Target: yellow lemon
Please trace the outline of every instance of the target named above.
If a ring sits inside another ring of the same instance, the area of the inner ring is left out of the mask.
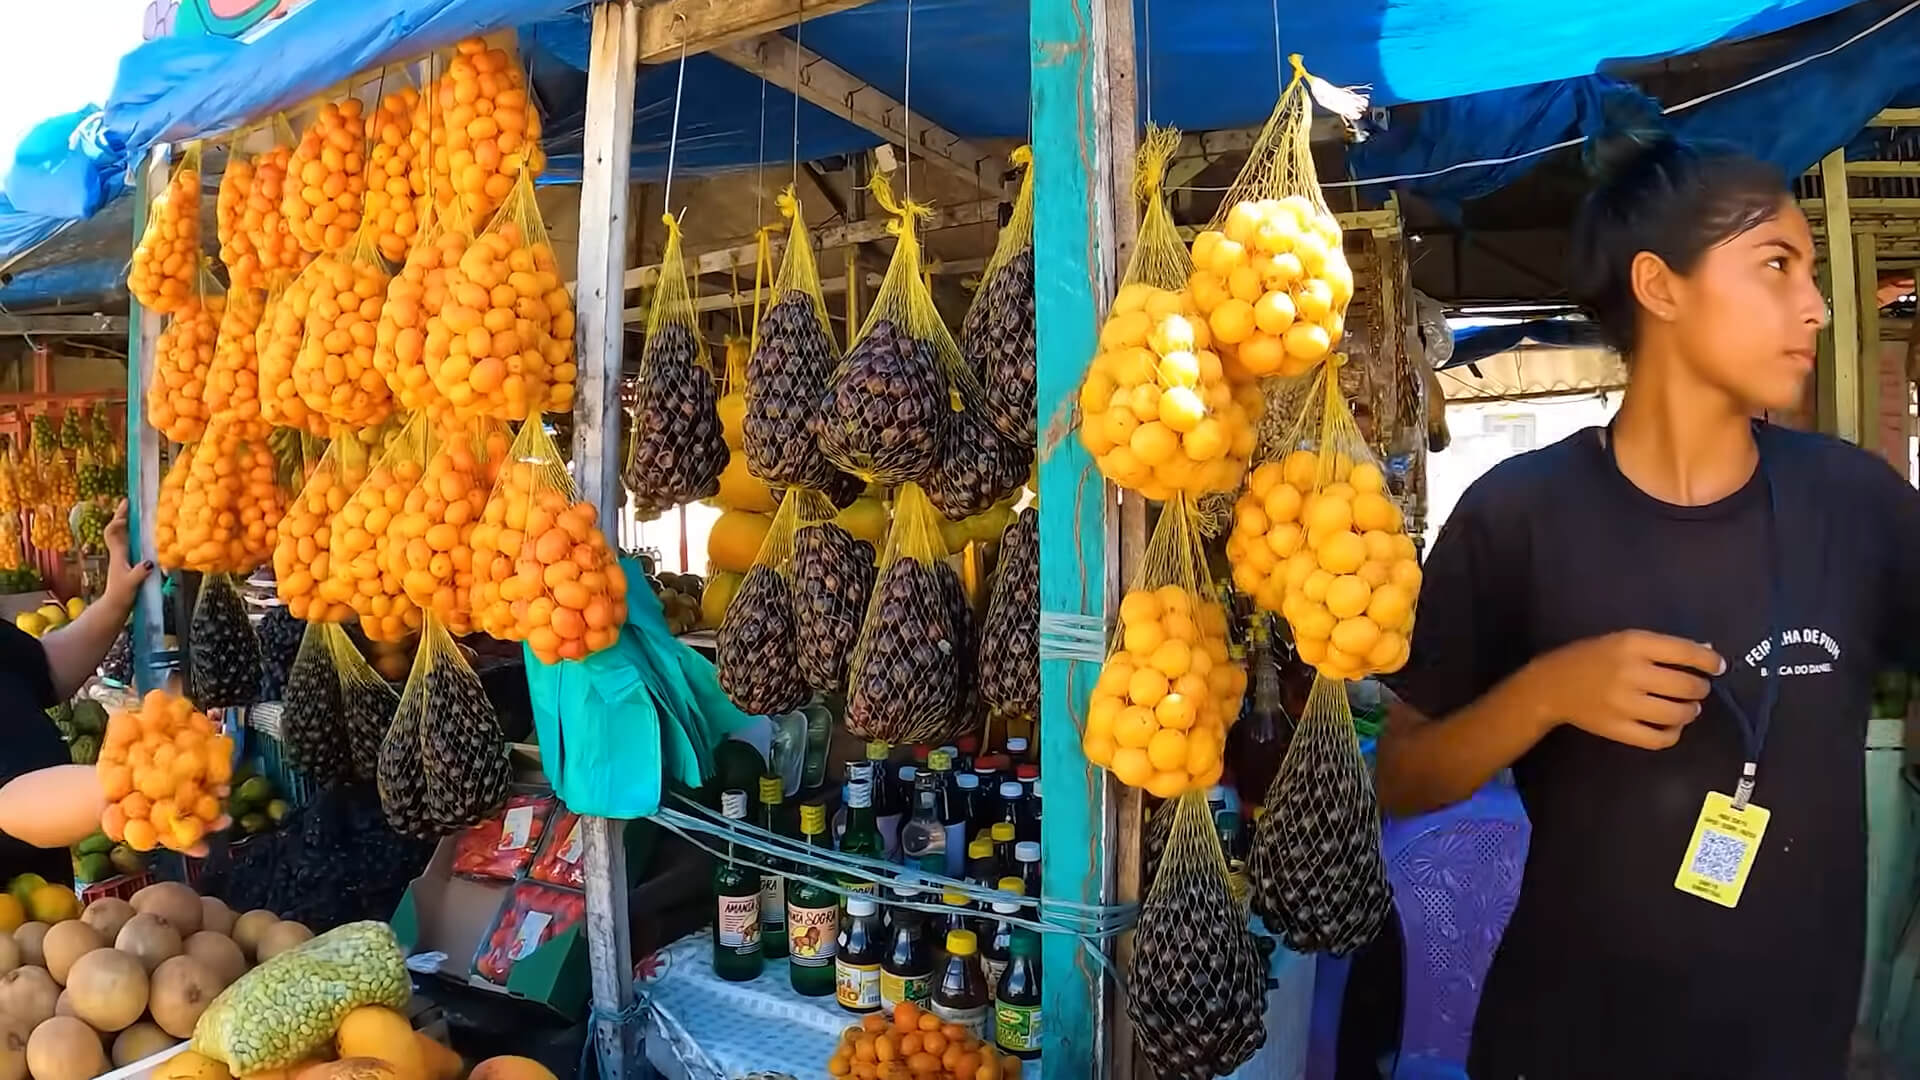
[[[1168,690],[1169,684],[1167,676],[1155,668],[1150,666],[1140,668],[1135,671],[1129,683],[1129,698],[1134,705],[1150,709],[1158,703]]]
[[[1168,290],[1155,289],[1149,296],[1144,309],[1149,318],[1156,323],[1170,316],[1189,313],[1191,302],[1184,289]]]
[[[1160,291],[1155,286],[1142,282],[1135,282],[1121,286],[1110,308],[1110,314],[1143,311],[1150,296]]]
[[[1262,507],[1268,519],[1276,523],[1286,523],[1298,521],[1301,513],[1303,500],[1300,489],[1289,483],[1283,483],[1270,489],[1264,499]]]
[[[1147,792],[1160,799],[1171,799],[1176,798],[1190,790],[1193,784],[1192,778],[1183,770],[1175,772],[1155,772],[1143,786]]]
[[[1212,384],[1220,382],[1224,377],[1223,365],[1218,354],[1203,347],[1195,354],[1199,365],[1200,381],[1204,384]]]
[[[1094,416],[1104,411],[1115,387],[1113,381],[1105,372],[1098,370],[1090,370],[1082,385],[1078,399],[1083,416]]]
[[[1129,447],[1142,463],[1153,467],[1168,461],[1180,450],[1180,435],[1158,420],[1154,420],[1140,424],[1132,433],[1129,440]]]
[[[1195,236],[1191,246],[1190,254],[1195,265],[1205,265],[1210,261],[1213,248],[1220,240],[1225,238],[1225,234],[1218,230],[1203,230]]]
[[[1328,261],[1330,246],[1324,236],[1312,231],[1304,231],[1294,241],[1292,252],[1300,261],[1304,274],[1310,279],[1317,278],[1322,272]]]
[[[1127,651],[1137,657],[1148,658],[1164,639],[1164,633],[1158,621],[1126,622],[1123,634],[1123,644]]]
[[[1123,656],[1116,655],[1109,658],[1102,667],[1100,675],[1095,686],[1095,695],[1123,698],[1127,693],[1130,680],[1134,671],[1134,665]]]
[[[1110,766],[1117,747],[1110,737],[1089,733],[1083,737],[1083,753],[1089,762],[1102,767]]]
[[[1367,545],[1368,560],[1389,563],[1397,560],[1392,534],[1379,530],[1369,530],[1364,533],[1362,539]]]
[[[1352,299],[1354,284],[1352,272],[1342,253],[1340,258],[1330,258],[1322,269],[1321,278],[1329,287],[1334,306],[1343,307]]]
[[[1291,252],[1284,252],[1273,255],[1271,259],[1261,266],[1263,283],[1269,290],[1280,291],[1289,290],[1304,277],[1305,271],[1299,257]]]
[[[1377,588],[1387,583],[1390,579],[1390,563],[1369,558],[1355,573],[1370,589]]]
[[[1246,265],[1248,258],[1248,252],[1246,246],[1229,238],[1223,238],[1214,244],[1208,255],[1207,268],[1223,280],[1228,278],[1233,270]]]
[[[1331,340],[1325,329],[1312,322],[1296,322],[1287,329],[1282,338],[1283,347],[1290,357],[1306,362],[1315,362],[1325,357],[1331,348]]]
[[[1144,747],[1129,747],[1123,746],[1114,752],[1110,767],[1116,778],[1128,786],[1144,788],[1155,774]]]
[[[1403,533],[1393,535],[1395,559],[1412,562],[1416,561],[1417,551],[1412,538]]]
[[[1146,382],[1132,388],[1128,396],[1128,408],[1142,424],[1158,419],[1161,394],[1159,386],[1152,382]]]
[[[1101,414],[1102,432],[1113,445],[1118,446],[1128,444],[1140,422],[1130,408],[1114,407]]]
[[[1377,587],[1371,595],[1366,611],[1368,617],[1384,627],[1393,627],[1401,625],[1412,611],[1411,593],[1403,586],[1391,582]]]
[[[1180,693],[1174,692],[1164,696],[1154,709],[1156,719],[1163,729],[1170,729],[1183,731],[1192,727],[1197,715],[1194,701]]]
[[[1245,340],[1255,329],[1255,320],[1252,306],[1248,301],[1230,296],[1217,305],[1209,314],[1208,323],[1213,339],[1224,344],[1235,345]]]
[[[1296,632],[1296,639],[1305,638],[1320,641],[1328,640],[1337,623],[1331,613],[1325,609],[1324,605],[1315,604],[1308,610],[1302,612],[1302,619],[1294,628]]]
[[[1284,482],[1283,471],[1278,462],[1267,462],[1253,469],[1248,479],[1248,491],[1254,499],[1264,502],[1277,485]]]
[[[1221,457],[1227,452],[1232,438],[1217,418],[1207,417],[1199,422],[1192,431],[1185,433],[1181,438],[1187,456],[1197,462],[1211,461]]]
[[[1236,508],[1235,535],[1243,534],[1256,538],[1262,536],[1268,531],[1272,524],[1268,516],[1258,503],[1250,498],[1243,496]]]
[[[1144,747],[1159,727],[1151,709],[1136,705],[1123,709],[1114,720],[1113,735],[1116,745],[1122,747]]]
[[[1152,351],[1164,357],[1174,353],[1191,353],[1196,347],[1193,325],[1183,315],[1171,314],[1159,320],[1152,328],[1145,343]]]
[[[1365,544],[1358,535],[1349,531],[1340,531],[1327,536],[1317,549],[1318,560],[1323,569],[1335,575],[1352,574],[1360,568],[1366,560]]]
[[[1206,729],[1195,729],[1186,735],[1187,766],[1188,772],[1200,772],[1219,763],[1221,751],[1220,741],[1213,731]]]
[[[1256,329],[1239,344],[1237,355],[1240,363],[1252,375],[1263,376],[1277,373],[1286,361],[1285,349],[1281,339],[1263,330]]]
[[[1252,201],[1244,201],[1235,205],[1229,213],[1224,226],[1225,236],[1243,245],[1251,245],[1264,217],[1257,203]],[[1195,237],[1195,257],[1199,259],[1199,237]]]
[[[1224,277],[1205,270],[1196,270],[1190,277],[1187,291],[1191,295],[1197,311],[1200,315],[1208,315],[1231,296]]]
[[[1169,612],[1161,619],[1161,625],[1165,638],[1165,643],[1181,643],[1189,645],[1198,639],[1198,626],[1187,612]]]
[[[1186,673],[1189,667],[1190,657],[1190,648],[1186,642],[1178,640],[1165,640],[1153,653],[1150,659],[1151,666],[1170,680]],[[1157,703],[1158,697],[1152,703],[1136,699],[1137,703],[1145,705]]]
[[[1097,735],[1110,738],[1116,718],[1124,707],[1124,703],[1117,697],[1104,694],[1097,694],[1090,700],[1086,721],[1086,734],[1090,736]]]
[[[1286,293],[1277,290],[1267,292],[1258,299],[1254,306],[1255,322],[1259,329],[1268,334],[1276,336],[1283,334],[1295,321],[1296,311],[1292,298]]]
[[[1330,638],[1331,645],[1343,652],[1358,657],[1367,657],[1382,635],[1380,627],[1370,619],[1363,617],[1342,619],[1335,627]]]
[[[1150,326],[1149,320],[1144,311],[1121,311],[1111,313],[1099,336],[1102,349],[1113,350],[1145,344]]]
[[[1301,637],[1296,630],[1295,646],[1296,652],[1302,662],[1310,666],[1317,666],[1324,661],[1329,645],[1326,640]]]
[[[1338,619],[1349,619],[1366,612],[1371,596],[1371,589],[1364,580],[1356,576],[1344,575],[1334,579],[1328,587],[1324,601],[1332,614]]]
[[[1188,590],[1180,585],[1168,584],[1155,589],[1155,595],[1160,604],[1163,614],[1191,614],[1193,610],[1193,600]]]
[[[1391,581],[1405,588],[1410,595],[1417,595],[1423,578],[1423,574],[1420,567],[1410,559],[1394,563],[1391,572]]]
[[[1302,550],[1289,557],[1284,564],[1283,579],[1286,587],[1290,590],[1302,590],[1306,581],[1319,570],[1317,557],[1313,552]]]
[[[1398,510],[1387,497],[1377,491],[1354,495],[1351,505],[1352,526],[1361,532],[1374,531],[1389,533],[1397,527]]]
[[[1190,388],[1198,385],[1201,380],[1201,368],[1199,358],[1191,350],[1170,350],[1162,353],[1157,372],[1158,380],[1161,385],[1168,388]]]
[[[1206,409],[1198,394],[1187,385],[1176,385],[1159,395],[1158,420],[1173,431],[1183,434],[1193,431],[1206,417]]]
[[[1185,771],[1187,757],[1187,736],[1180,730],[1162,728],[1153,735],[1147,747],[1148,757],[1156,769],[1164,771],[1177,770]]]
[[[1324,602],[1328,590],[1337,576],[1323,568],[1316,570],[1308,576],[1302,586],[1301,591],[1306,600],[1317,604]]]
[[[1323,492],[1306,501],[1301,519],[1308,529],[1323,534],[1336,533],[1348,529],[1354,524],[1352,504],[1336,495]]]
[[[1301,550],[1304,540],[1303,532],[1298,524],[1284,523],[1272,527],[1266,535],[1266,544],[1276,557],[1289,558]]]
[[[1158,621],[1161,614],[1161,605],[1155,593],[1149,590],[1131,590],[1122,599],[1120,613],[1124,623],[1129,624]]]
[[[1286,482],[1302,492],[1314,487],[1318,471],[1318,457],[1310,451],[1296,450],[1288,455],[1283,462],[1283,474]]]
[[[1117,389],[1127,389],[1143,383],[1155,381],[1158,363],[1156,355],[1145,347],[1132,346],[1105,353],[1104,365]]]
[[[1369,666],[1377,670],[1384,670],[1398,658],[1406,648],[1406,639],[1399,633],[1392,631],[1380,633],[1372,648],[1366,653],[1366,660]]]

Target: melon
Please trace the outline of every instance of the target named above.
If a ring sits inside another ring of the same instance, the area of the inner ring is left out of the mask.
[[[129,920],[115,940],[114,948],[137,958],[150,975],[163,961],[182,954],[183,948],[181,934],[168,920],[158,914],[142,913]]]
[[[81,917],[81,921],[95,929],[107,943],[114,941],[123,927],[137,912],[128,901],[115,897],[106,897],[94,901],[88,905]]]
[[[76,961],[69,973],[68,990],[75,1015],[99,1032],[117,1032],[138,1021],[147,1008],[150,982],[147,969],[137,957],[117,949],[100,949],[86,954]]]
[[[701,594],[701,626],[710,629],[717,629],[744,580],[744,574],[731,571],[714,573]]]
[[[148,1007],[153,1020],[164,1032],[182,1039],[190,1037],[200,1016],[226,985],[203,964],[190,956],[174,956],[162,963],[152,974]]]
[[[55,982],[64,986],[71,965],[83,955],[96,949],[108,947],[108,942],[96,929],[76,919],[56,924],[50,928],[43,940],[42,947],[46,969]]]
[[[133,1025],[122,1032],[113,1041],[111,1051],[112,1064],[117,1068],[123,1068],[176,1045],[178,1040],[168,1034],[153,1023],[141,1022]]]
[[[0,976],[20,966],[22,959],[22,951],[20,945],[12,936],[0,934]]]
[[[50,928],[47,924],[39,922],[29,922],[21,925],[14,931],[13,936],[19,951],[19,963],[36,966],[44,966],[44,956],[42,950],[43,939]]]
[[[708,501],[723,508],[770,514],[777,510],[778,503],[768,485],[750,473],[745,453],[734,451],[720,477],[718,493]]]
[[[736,459],[740,457],[739,451],[744,447],[744,415],[746,408],[744,393],[730,393],[720,397],[716,404],[716,411],[722,426],[724,443],[733,451]]]
[[[198,961],[220,980],[222,986],[229,985],[247,971],[249,966],[240,947],[228,937],[210,930],[204,930],[186,939],[183,954]]]
[[[32,1027],[24,1022],[0,1014],[0,1080],[26,1080],[29,1074],[26,1053]]]
[[[391,1064],[405,1080],[425,1080],[426,1069],[413,1028],[407,1017],[393,1009],[375,1005],[353,1008],[341,1021],[336,1034],[336,1044],[340,1058],[344,1060],[364,1057],[375,1058]]]
[[[201,898],[190,886],[177,882],[160,882],[141,889],[131,898],[131,905],[137,913],[157,915],[162,918],[184,938],[202,929],[203,909]]]
[[[277,915],[263,909],[255,909],[240,915],[236,920],[231,937],[247,957],[252,958],[256,956],[258,944],[261,936],[267,928],[280,921]]]
[[[0,1012],[29,1024],[38,1024],[55,1015],[60,989],[47,972],[39,967],[22,966],[0,977]]]
[[[26,1046],[26,1061],[33,1080],[92,1080],[110,1070],[99,1036],[78,1018],[56,1017],[46,1020],[33,1029]]]
[[[71,991],[63,989],[56,1001],[55,1016],[78,1016],[72,1005]]]
[[[889,524],[889,516],[885,505],[880,499],[869,496],[861,496],[836,514],[834,521],[857,539],[863,539],[873,545],[877,554],[883,547]]]
[[[708,534],[709,572],[728,571],[744,574],[753,564],[772,525],[772,515],[752,513],[740,510],[727,510],[715,520]]]
[[[311,939],[314,935],[307,927],[295,921],[280,921],[263,931],[256,949],[257,960],[262,963]]]
[[[201,897],[200,901],[202,910],[201,930],[215,932],[224,935],[231,935],[237,916],[223,901],[214,897]],[[193,936],[183,931],[183,935],[188,937]]]
[[[557,1080],[554,1074],[544,1066],[529,1058],[514,1056],[499,1056],[480,1062],[469,1075],[469,1080]]]

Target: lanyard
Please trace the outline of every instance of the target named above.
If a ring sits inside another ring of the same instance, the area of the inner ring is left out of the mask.
[[[1742,734],[1744,757],[1742,771],[1732,799],[1733,809],[1745,810],[1755,788],[1757,767],[1779,696],[1780,666],[1778,652],[1784,646],[1782,630],[1784,603],[1782,564],[1778,532],[1776,487],[1766,459],[1765,451],[1756,431],[1756,447],[1759,452],[1757,470],[1764,484],[1766,500],[1763,529],[1767,543],[1768,595],[1768,634],[1762,664],[1764,673],[1762,691],[1756,708],[1749,713],[1726,683],[1726,674],[1709,679],[1713,694],[1736,720]],[[1603,437],[1611,464],[1618,470],[1609,427]],[[1689,625],[1692,620],[1680,619],[1681,625]],[[1666,591],[1669,605],[1674,593]],[[1728,658],[1728,673],[1732,671],[1732,660]],[[1680,614],[1670,606],[1670,614]],[[1648,565],[1659,565],[1654,559]]]

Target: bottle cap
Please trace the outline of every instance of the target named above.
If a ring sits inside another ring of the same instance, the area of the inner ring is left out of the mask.
[[[782,778],[775,776],[762,776],[758,782],[759,802],[777,804],[782,800],[784,792]]]
[[[952,769],[952,754],[944,748],[932,751],[929,755],[927,761],[929,767],[936,771],[944,771]]]
[[[1003,902],[997,901],[991,904],[991,910],[998,914],[1007,915],[1011,915],[1019,913],[1022,905],[1017,902]]]
[[[968,859],[979,859],[993,857],[993,841],[988,838],[976,838],[969,843],[967,853]]]
[[[726,818],[736,820],[744,820],[747,812],[747,796],[744,790],[733,789],[722,792],[722,813]]]
[[[977,752],[979,745],[978,737],[971,735],[966,735],[958,739],[956,743],[958,749],[964,753],[971,755]]]
[[[958,746],[954,744],[943,744],[935,749],[946,752],[950,759],[957,756],[959,752]]]
[[[1039,842],[1031,841],[1016,842],[1015,849],[1015,857],[1018,862],[1038,862],[1041,858],[1041,846]]]
[[[977,950],[977,937],[974,932],[966,930],[951,930],[947,936],[947,952],[953,955],[966,956],[975,954]]]
[[[897,768],[896,775],[899,781],[905,783],[912,783],[916,778],[918,774],[917,768],[912,765],[902,765]]]
[[[1021,878],[1010,876],[1000,878],[995,887],[1000,891],[1024,895],[1024,884]]]
[[[867,808],[871,806],[872,797],[870,783],[863,779],[849,783],[847,803],[850,808]]]
[[[925,764],[928,760],[930,752],[930,748],[925,745],[917,745],[912,748],[913,756],[917,764]]]
[[[1006,749],[1009,754],[1018,755],[1026,752],[1030,745],[1028,740],[1022,737],[1012,737],[1006,740]]]
[[[1207,790],[1207,801],[1217,803],[1224,803],[1226,800],[1226,790],[1224,786],[1219,784],[1215,784],[1210,786]]]
[[[826,810],[824,804],[813,802],[801,805],[800,818],[802,833],[809,835],[825,834]]]
[[[967,898],[963,893],[949,890],[942,893],[942,901],[945,905],[956,907],[964,907],[968,903]]]
[[[961,773],[955,778],[957,786],[962,790],[973,791],[978,789],[980,783],[979,776],[973,773]]]
[[[1030,764],[1023,764],[1016,767],[1016,775],[1021,782],[1038,780],[1040,773],[1038,766]]]
[[[858,894],[848,896],[846,903],[848,914],[854,916],[864,916],[874,914],[877,910],[877,902],[870,896]]]
[[[844,781],[849,784],[866,780],[871,776],[869,763],[864,759],[848,760],[844,765]]]
[[[1018,799],[1024,796],[1025,790],[1018,780],[1008,780],[1001,783],[998,790],[1002,799]]]
[[[880,740],[869,740],[866,745],[866,756],[871,761],[884,761],[890,753],[890,745]]]
[[[974,771],[982,774],[1001,770],[1006,768],[1009,760],[1000,754],[991,754],[977,759],[975,764]]]
[[[993,825],[991,829],[991,838],[994,843],[1012,842],[1016,835],[1016,830],[1013,824],[1005,822],[1001,822]]]

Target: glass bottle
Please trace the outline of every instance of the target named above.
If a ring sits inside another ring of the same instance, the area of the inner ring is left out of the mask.
[[[983,834],[992,822],[983,819],[978,776],[971,772],[962,772],[955,776],[956,794],[960,810],[967,822],[965,833],[969,842]]]
[[[801,788],[805,790],[816,789],[825,783],[827,756],[831,739],[832,715],[817,699],[803,708],[807,723],[806,742],[806,754],[802,771]]]
[[[851,812],[850,801],[852,785],[869,779],[867,762],[863,759],[843,761],[843,779],[840,789],[840,805],[833,815],[832,822],[832,832],[834,844],[837,849],[842,842]]]
[[[918,910],[898,905],[893,910],[889,947],[882,962],[880,981],[881,1008],[888,1016],[901,1001],[925,1006],[930,999],[930,986],[933,969],[933,950],[927,934],[927,916]],[[902,891],[899,895],[911,895]]]
[[[761,925],[759,910],[760,876],[756,869],[736,862],[736,844],[730,838],[725,859],[716,865],[713,879],[716,907],[716,917],[712,933],[712,965],[716,975],[727,981],[751,981],[759,976],[764,966],[760,937]],[[747,816],[747,798],[745,790],[732,789],[722,793],[723,815],[731,821],[744,822]]]
[[[952,930],[946,937],[946,958],[931,996],[931,1011],[943,1024],[950,1023],[967,1030],[977,1038],[984,1038],[987,1032],[990,997],[980,962],[976,935],[971,930]]]
[[[994,849],[994,855],[999,876],[1015,873],[1017,869],[1017,861],[1014,850],[1017,839],[1015,826],[1007,821],[994,824],[990,833]]]
[[[976,931],[976,921],[972,913],[972,905],[964,894],[952,890],[942,893],[941,902],[944,910],[932,917],[931,928],[932,945],[936,952],[935,962],[937,969],[945,963],[945,945],[951,932],[958,930]]]
[[[994,845],[990,836],[982,835],[969,843],[966,875],[967,879],[983,888],[991,889],[1001,875],[994,856]]]
[[[855,1013],[871,1013],[881,1007],[881,969],[887,945],[876,901],[871,896],[855,895],[847,898],[847,923],[840,933],[835,963],[837,1002],[842,1008]]]
[[[1041,845],[1035,841],[1020,841],[1015,843],[1014,854],[1017,870],[1017,875],[1023,886],[1023,894],[1032,898],[1038,898],[1041,894],[1042,867],[1041,862]]]
[[[999,755],[983,755],[976,759],[973,771],[979,785],[978,798],[980,805],[978,809],[988,828],[993,822],[1003,820],[999,796],[999,785],[1001,781],[1000,765],[1005,759]]]
[[[1024,809],[1026,800],[1026,788],[1017,780],[1003,780],[998,788],[1001,805],[1001,816],[996,820],[1005,822],[1015,827],[1017,840],[1037,839],[1037,835],[1030,837],[1025,834],[1031,827],[1030,820]]]
[[[1010,944],[1013,927],[1008,921],[1009,917],[1018,917],[1024,905],[1017,899],[995,900],[990,907],[993,917],[985,939],[981,946],[982,964],[990,993],[996,988],[1010,958]],[[1023,895],[1023,886],[1017,878],[1007,877],[996,883],[998,891],[1016,896]]]
[[[931,788],[935,796],[935,811],[945,831],[944,848],[947,876],[957,877],[964,872],[964,856],[966,841],[966,819],[958,808],[957,787],[953,781],[951,752],[945,747],[932,751],[929,757],[929,769],[932,775]]]
[[[846,831],[841,840],[840,853],[880,860],[885,858],[885,845],[877,826],[872,801],[872,785],[865,778],[848,785],[848,821]],[[840,875],[840,886],[850,892],[877,895],[878,889],[875,881],[855,873],[847,872]]]
[[[945,829],[937,813],[935,793],[924,785],[916,794],[916,805],[912,814],[903,826],[901,833],[902,852],[905,856],[923,863],[931,859],[938,863],[932,868],[935,872],[945,874]]]
[[[835,956],[838,946],[839,901],[834,892],[795,877],[787,883],[787,928],[789,940],[789,979],[795,992],[804,996],[821,997],[834,994],[836,989]],[[826,849],[826,813],[824,803],[808,802],[800,807],[802,841],[809,846]]]
[[[876,827],[883,841],[883,857],[891,861],[897,860],[899,849],[899,829],[909,804],[890,780],[887,758],[890,749],[887,743],[874,740],[867,743],[867,762],[869,779],[873,789],[872,796]]]
[[[1005,1053],[1024,1060],[1031,1060],[1040,1057],[1043,1031],[1041,1007],[1042,995],[1040,941],[1038,933],[1026,928],[1014,928],[1010,945],[1010,960],[996,987],[994,1014],[994,1043]]]
[[[1016,768],[1030,762],[1029,752],[1030,744],[1027,738],[1015,736],[1007,739],[1005,743],[1006,755]]]
[[[784,868],[784,862],[768,857],[769,869],[761,871],[759,910],[763,956],[773,959],[786,958],[788,943],[786,930],[785,877],[776,870]],[[758,812],[754,823],[766,831],[782,836],[790,835],[785,825],[783,810],[783,782],[779,776],[763,776],[758,783]]]
[[[955,741],[956,750],[954,766],[957,776],[968,774],[979,751],[979,738],[973,735],[965,735]]]

